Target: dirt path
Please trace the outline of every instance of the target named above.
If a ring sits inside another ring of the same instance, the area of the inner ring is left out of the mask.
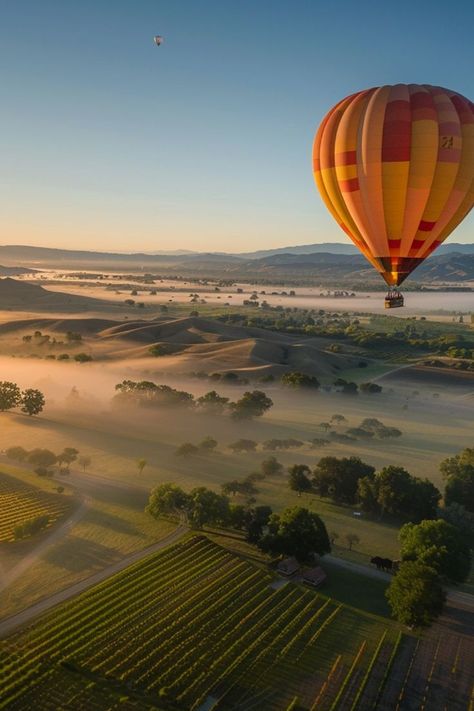
[[[18,627],[26,624],[38,616],[57,605],[73,597],[106,579],[145,557],[162,549],[176,542],[188,531],[188,527],[180,524],[172,533],[153,545],[132,554],[79,582],[44,599],[15,615],[0,621],[0,637],[6,637]]]

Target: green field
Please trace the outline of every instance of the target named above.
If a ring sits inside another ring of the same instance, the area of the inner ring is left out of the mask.
[[[194,537],[152,556],[60,607],[29,628],[0,643],[2,701],[0,708],[23,711],[69,709],[192,709],[285,711],[294,701],[296,709],[311,710],[389,708],[394,697],[407,695],[407,672],[419,663],[426,670],[423,676],[425,709],[436,708],[428,703],[436,677],[436,664],[441,658],[440,644],[421,653],[420,643],[383,618],[361,612],[295,583],[276,585],[274,576],[203,537]],[[469,691],[469,677],[464,662],[456,664],[456,709]],[[448,704],[454,691],[449,685],[435,693]]]

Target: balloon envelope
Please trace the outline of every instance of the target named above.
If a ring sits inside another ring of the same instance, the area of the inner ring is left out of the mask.
[[[154,43],[158,46],[160,46],[163,42],[163,37],[161,36],[155,36],[154,39]]]
[[[398,285],[429,255],[443,242],[474,206],[474,104],[458,93],[430,85],[398,84],[361,91],[342,100],[324,118],[316,134],[313,147],[313,172],[318,189],[327,207],[340,226],[383,277],[388,285]]]

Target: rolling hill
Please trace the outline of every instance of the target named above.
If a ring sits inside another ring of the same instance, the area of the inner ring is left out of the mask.
[[[37,318],[16,320],[0,325],[0,338],[16,338],[21,342],[21,336],[39,330],[46,334],[64,334],[70,331],[79,332],[86,340],[87,348],[96,360],[152,359],[157,366],[165,365],[167,370],[182,372],[202,371],[207,373],[232,371],[243,372],[258,371],[261,375],[269,373],[279,374],[291,370],[301,370],[318,376],[332,376],[348,368],[356,368],[360,358],[355,355],[334,353],[327,351],[330,341],[323,338],[304,338],[257,328],[243,327],[226,324],[216,320],[197,317],[171,318],[164,317],[156,320],[117,321],[105,319],[79,318]],[[153,357],[149,351],[152,346],[161,346],[164,356]]]

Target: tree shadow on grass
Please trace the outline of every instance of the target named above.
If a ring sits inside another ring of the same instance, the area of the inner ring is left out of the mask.
[[[87,515],[86,522],[114,531],[114,532],[132,536],[144,537],[142,533],[130,522],[116,515],[97,509],[91,509]]]
[[[44,559],[49,563],[59,568],[62,568],[70,572],[82,572],[88,570],[99,570],[120,560],[122,556],[117,550],[89,540],[73,536],[65,542],[59,544],[45,554]]]

